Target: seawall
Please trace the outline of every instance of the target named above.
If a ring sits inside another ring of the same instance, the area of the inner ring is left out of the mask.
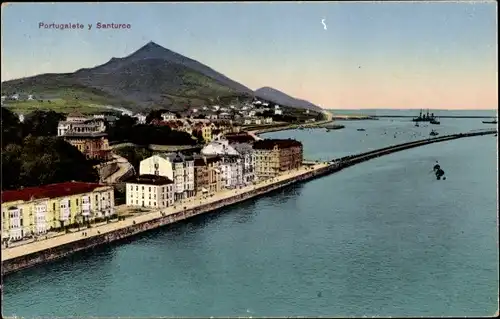
[[[136,223],[127,222],[123,227],[101,234],[79,238],[68,243],[6,259],[2,260],[2,274],[7,274],[64,257],[76,252],[86,250],[133,236],[140,233],[177,222],[195,216],[209,212],[253,198],[257,197],[293,184],[306,181],[333,173],[347,167],[381,156],[416,147],[465,137],[486,135],[496,133],[496,129],[490,131],[476,132],[457,134],[395,145],[380,149],[338,159],[328,165],[320,165],[316,168],[307,170],[297,175],[284,178],[275,182],[259,186],[255,188],[226,198],[186,209],[162,216],[160,211],[155,212],[155,217],[145,221]]]
[[[2,261],[2,272],[4,275],[27,268],[61,258],[80,251],[87,250],[100,245],[106,244],[130,237],[143,232],[184,220],[191,217],[199,215],[242,202],[246,200],[260,196],[298,182],[305,181],[328,174],[337,169],[331,166],[325,166],[318,169],[309,171],[301,175],[271,184],[215,202],[204,204],[194,208],[189,208],[183,211],[164,216],[158,215],[158,217],[152,220],[135,224],[107,233],[90,237],[85,237],[73,242],[55,247],[9,259]]]

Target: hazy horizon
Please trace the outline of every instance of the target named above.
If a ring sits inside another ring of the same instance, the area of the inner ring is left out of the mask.
[[[106,63],[113,57],[125,57],[150,41],[200,62],[253,90],[265,86],[270,86],[294,97],[307,100],[324,108],[345,110],[408,109],[495,110],[498,104],[497,27],[496,2],[432,3],[385,3],[325,2],[321,3],[156,3],[152,4],[118,3],[83,4],[18,3],[2,5],[2,82],[45,73],[68,73]],[[132,28],[124,30],[48,30],[39,28],[39,22],[95,24],[99,21],[103,23],[128,23]],[[321,19],[325,19],[327,30],[322,27]]]

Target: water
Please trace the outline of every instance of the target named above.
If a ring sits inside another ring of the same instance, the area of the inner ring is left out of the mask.
[[[493,315],[498,306],[497,180],[496,137],[482,136],[435,144],[394,154],[351,167],[336,174],[283,190],[272,195],[149,233],[127,244],[117,245],[20,272],[4,278],[3,314],[23,316],[333,316],[476,316]],[[401,130],[405,122],[362,121],[346,123],[346,130],[328,132],[309,130],[270,133],[265,136],[292,136],[304,141],[306,158],[333,157],[386,145],[409,137],[402,132],[396,139],[382,134],[385,129]],[[448,176],[446,181],[437,181],[430,170],[437,159]],[[483,128],[472,122],[457,119],[448,129]],[[359,132],[351,127],[365,127],[367,132]]]

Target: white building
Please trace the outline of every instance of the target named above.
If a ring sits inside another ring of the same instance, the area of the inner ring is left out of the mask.
[[[282,115],[283,113],[282,109],[275,109],[274,112],[275,115]]]
[[[69,113],[66,118],[66,121],[69,122],[83,122],[89,120],[90,118],[78,112],[72,112],[74,113]]]
[[[77,121],[73,118],[68,117],[66,121],[59,121],[57,131],[57,136],[64,136],[69,133],[92,134],[105,132],[106,128],[103,120],[99,119],[88,119],[81,121]]]
[[[217,155],[221,156],[222,161],[220,166],[221,170],[221,177],[224,188],[234,188],[242,184],[242,174],[243,176],[242,160],[240,155],[236,149],[232,146],[231,146],[227,140],[219,137],[215,139],[204,147],[201,151],[201,154],[209,156],[212,155]]]
[[[226,112],[221,112],[223,113],[218,114],[218,119],[231,119],[232,116],[230,116],[232,115]]]
[[[177,119],[176,115],[174,113],[168,112],[164,112],[166,113],[162,113],[161,116],[163,120],[164,121],[173,120]]]
[[[252,184],[255,180],[254,160],[255,161],[254,151],[251,145],[247,143],[236,143],[238,144],[233,144],[233,146],[242,158],[241,163],[242,170],[241,171],[241,183],[245,185]]]
[[[237,156],[239,155],[238,151],[232,146],[230,145],[228,140],[221,138],[217,138],[212,141],[202,148],[201,153],[203,155],[217,155],[224,156],[228,155]]]
[[[173,181],[164,176],[145,174],[147,175],[140,175],[131,179],[126,182],[126,205],[136,207],[161,208],[169,207],[174,205],[174,185]]]
[[[273,121],[272,117],[268,117],[263,120],[265,124],[272,124],[273,122]]]
[[[25,119],[24,115],[23,114],[19,114],[19,116],[18,117],[20,122],[23,123]]]
[[[254,157],[251,145],[244,143],[239,143],[231,144],[226,138],[216,138],[201,150],[201,155],[217,155],[222,158],[221,165],[222,179],[225,188],[233,188],[244,185],[250,184],[255,180],[254,165]]]
[[[195,188],[194,181],[195,177],[194,164],[194,159],[190,156],[186,156],[180,153],[172,153],[168,154],[157,154],[143,160],[140,163],[139,171],[140,175],[157,175],[166,177],[174,182],[174,199],[177,200],[195,196]]]
[[[133,116],[134,117],[137,119],[137,123],[140,124],[145,124],[146,122],[146,115],[145,115],[141,113],[138,113]]]
[[[242,158],[238,155],[235,156],[227,155],[222,157],[222,160],[220,165],[221,171],[221,179],[224,187],[228,189],[232,189],[243,185],[243,181],[242,179],[243,175]]]

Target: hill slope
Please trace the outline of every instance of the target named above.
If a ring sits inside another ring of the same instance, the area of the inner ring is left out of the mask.
[[[255,96],[259,98],[285,106],[289,106],[290,107],[307,109],[320,112],[323,111],[321,107],[317,106],[310,102],[292,97],[280,91],[270,87],[263,87],[255,90]]]
[[[43,97],[50,96],[60,100],[69,107],[73,104],[95,104],[123,106],[136,111],[148,110],[154,108],[168,108],[172,110],[182,110],[192,106],[197,106],[215,101],[219,98],[238,97],[248,97],[253,96],[253,92],[248,88],[234,81],[203,64],[162,47],[153,42],[150,42],[137,51],[123,58],[113,58],[105,64],[93,68],[81,69],[73,73],[61,74],[45,74],[32,77],[2,82],[2,95],[17,92],[27,92]]]

